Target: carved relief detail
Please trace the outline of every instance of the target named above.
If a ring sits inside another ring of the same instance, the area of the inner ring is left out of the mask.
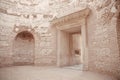
[[[66,16],[56,19],[55,18],[52,22],[52,26],[59,26],[75,23],[73,22],[79,21],[85,18],[89,15],[90,9],[88,8],[85,9],[72,14],[70,14]]]

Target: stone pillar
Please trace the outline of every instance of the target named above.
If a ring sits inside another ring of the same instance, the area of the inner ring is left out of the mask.
[[[88,55],[87,42],[87,29],[85,28],[87,28],[85,23],[86,23],[84,19],[82,26],[81,27],[82,43],[82,47],[81,51],[82,49],[83,62],[83,70],[88,70]]]
[[[57,49],[58,49],[57,54],[58,58],[57,56],[58,59],[56,60],[58,60],[57,63],[58,66],[65,66],[69,65],[69,60],[70,62],[69,57],[70,53],[69,55],[70,51],[69,53],[69,34],[63,31],[59,30],[58,31],[58,40],[57,38],[58,42]]]

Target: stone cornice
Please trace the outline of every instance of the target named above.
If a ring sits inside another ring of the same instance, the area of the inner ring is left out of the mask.
[[[88,14],[89,16],[90,10],[91,9],[87,8],[82,10],[81,10],[77,12],[64,16],[60,18],[55,19],[51,21],[51,25],[54,26],[61,27],[59,26],[68,25],[69,23],[69,25],[74,23],[78,23],[78,22],[83,20],[83,19],[87,18]]]

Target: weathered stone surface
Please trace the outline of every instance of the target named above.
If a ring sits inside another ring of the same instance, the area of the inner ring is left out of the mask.
[[[79,26],[78,30],[79,29],[85,30],[83,38],[86,38],[84,44],[84,41],[83,41],[85,52],[84,52],[85,59],[83,59],[84,64],[88,69],[88,70],[100,72],[108,74],[113,75],[119,78],[120,76],[120,32],[119,25],[120,19],[119,21],[120,5],[119,0],[107,0],[44,0],[42,3],[41,0],[38,4],[37,0],[31,0],[34,2],[31,2],[27,0],[20,0],[20,2],[13,0],[0,0],[0,67],[5,66],[13,65],[15,61],[20,61],[22,62],[27,61],[25,62],[33,61],[33,64],[38,65],[50,65],[55,66],[60,63],[58,63],[58,53],[59,48],[58,44],[64,46],[60,48],[61,52],[63,52],[67,50],[65,43],[58,43],[59,36],[61,36],[62,32],[58,32],[61,30],[67,34],[65,36],[63,33],[62,37],[67,37],[63,40],[69,41],[66,39],[68,38],[67,33],[71,32],[64,29],[70,29],[70,26],[72,28],[73,32],[75,28]],[[25,46],[24,44],[30,44],[23,40],[23,44],[21,48],[21,49],[16,47],[19,47],[14,45],[21,42],[15,42],[16,35],[23,31],[27,31],[32,34],[34,38],[33,47],[30,45]],[[68,60],[66,56],[72,56],[68,54],[63,54],[61,56],[65,58],[60,62],[64,62]],[[31,55],[28,53],[29,51],[33,53],[32,58]],[[25,53],[23,54],[15,54],[19,52]],[[28,63],[24,63],[22,64],[26,64]],[[60,35],[58,34],[61,33]],[[69,59],[68,62],[70,61]]]

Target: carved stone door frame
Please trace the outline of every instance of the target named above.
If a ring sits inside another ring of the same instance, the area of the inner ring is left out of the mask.
[[[81,51],[83,58],[83,69],[86,69],[84,70],[88,69],[88,56],[87,41],[87,27],[86,22],[87,24],[87,18],[90,12],[90,9],[86,8],[86,9],[81,10],[77,12],[70,14],[66,16],[64,16],[60,18],[56,19],[51,22],[53,27],[56,27],[57,29],[57,66],[61,67],[70,65],[69,62],[70,61],[68,57],[70,56],[69,54],[69,50],[66,49],[69,48],[68,43],[69,45],[69,41],[68,40],[70,39],[67,39],[69,36],[64,30],[72,28],[75,28],[79,26],[81,28],[82,42],[82,51]]]

